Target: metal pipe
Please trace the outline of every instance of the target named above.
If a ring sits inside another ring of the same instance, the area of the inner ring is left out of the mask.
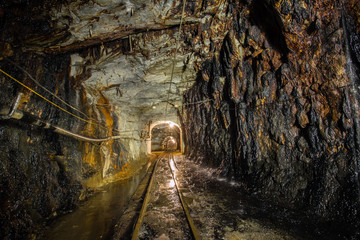
[[[122,136],[112,136],[107,138],[99,139],[91,138],[74,133],[71,132],[67,130],[61,128],[57,126],[52,126],[55,130],[53,131],[63,135],[73,137],[77,139],[82,141],[93,142],[102,142],[109,141],[122,138],[120,137]]]
[[[17,109],[23,94],[23,93],[20,92],[18,95],[12,108],[11,111],[9,111],[7,115],[2,113],[1,114],[0,119],[6,120],[4,119],[10,119],[14,114]]]
[[[8,58],[0,54],[4,59],[12,64],[24,72],[34,83],[48,93],[61,102],[72,109],[80,113],[86,117],[88,119],[90,119],[87,115],[71,105],[63,100],[58,96],[50,91],[39,83],[31,74],[22,67]]]
[[[92,142],[102,142],[109,141],[122,138],[122,136],[113,136],[106,138],[96,139],[98,138],[92,138],[74,133],[52,124],[39,119],[36,117],[28,113],[20,111],[14,108],[10,111],[11,115],[9,114],[4,116],[0,116],[0,118],[5,119],[9,119],[11,118],[19,120],[22,119],[29,123],[46,129],[50,129],[59,134],[75,138],[81,141]],[[0,114],[2,114],[5,112],[9,112],[9,108],[6,108],[2,110],[1,109]]]

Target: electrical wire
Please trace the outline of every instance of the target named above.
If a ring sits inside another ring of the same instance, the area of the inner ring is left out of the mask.
[[[4,59],[12,64],[24,72],[35,84],[51,95],[61,102],[75,111],[81,114],[87,118],[90,119],[92,119],[89,117],[84,113],[70,104],[65,101],[55,94],[49,90],[45,87],[40,84],[36,79],[32,77],[30,73],[22,67],[17,64],[11,60],[6,57],[1,55]]]
[[[251,107],[259,107],[277,104],[281,104],[294,101],[298,99],[305,98],[318,95],[320,94],[324,94],[325,92],[326,91],[321,91],[310,94],[296,97],[293,97],[289,99],[272,102],[257,104],[244,107],[239,107],[236,109],[245,109]],[[208,98],[203,100],[191,103],[186,103],[181,106],[183,106],[196,105],[212,101],[214,101],[214,99],[210,99]],[[347,85],[341,86],[329,89],[326,92],[329,92],[337,90],[342,89],[349,87],[351,87],[351,83]]]
[[[146,106],[130,105],[120,104],[97,104],[95,105],[106,107],[116,107],[120,106],[124,107],[139,108],[148,108],[150,107]],[[208,102],[214,101],[214,99],[207,98],[207,99],[192,103],[177,104],[173,106],[175,106],[179,107],[192,105],[201,104]],[[154,109],[166,109],[166,107],[157,107]],[[171,104],[171,101],[163,101],[161,102],[166,102],[167,104]]]
[[[93,122],[86,122],[88,123],[96,125],[103,129],[108,129],[108,128],[104,126],[99,122],[95,119],[91,118],[81,111],[69,104],[46,88],[39,83],[36,79],[32,77],[30,73],[20,66],[11,60],[4,56],[0,54],[3,58],[21,70],[26,74],[27,74],[30,79],[36,83],[36,85],[37,85],[45,91],[50,94],[63,103],[67,106],[76,111],[80,113]],[[122,133],[114,128],[113,131],[117,132],[118,133]],[[64,109],[59,108],[62,110]],[[3,71],[2,71],[3,73],[5,72]],[[8,76],[10,76],[9,73]],[[45,98],[46,97],[42,98],[45,99]],[[74,116],[71,114],[70,114],[70,115]],[[99,105],[101,104],[96,104]]]
[[[20,81],[16,79],[1,69],[0,68],[0,72],[1,72],[8,77],[20,85],[27,89],[31,92],[35,94],[41,98],[59,109],[64,112],[86,123],[96,125],[101,128],[105,129],[109,129],[105,127],[101,125],[100,124],[100,123],[88,120],[87,120],[72,113],[61,107],[45,97],[37,92]],[[113,131],[120,133],[121,132],[113,128]]]
[[[176,56],[179,43],[180,39],[181,29],[183,21],[185,8],[186,2],[186,0],[183,0],[183,4],[181,17],[180,22],[178,34],[178,38],[176,42],[176,45],[174,55],[172,68],[170,82],[168,94],[168,101],[170,97],[171,88],[173,79],[175,64]],[[165,114],[167,114],[167,112],[168,102],[166,105]]]
[[[0,72],[1,72],[8,77],[22,86],[38,96],[44,100],[48,102],[54,106],[58,108],[64,112],[78,119],[87,123],[94,124],[91,121],[87,120],[76,115],[68,111],[56,104],[51,101],[45,97],[38,93],[34,90],[27,86],[23,83],[13,77],[1,69],[0,68]]]
[[[89,124],[93,124],[99,126],[99,127],[104,129],[108,129],[95,120],[90,118],[84,113],[67,103],[63,100],[44,87],[37,81],[24,69],[9,59],[7,59],[7,60],[26,73],[29,77],[32,80],[40,87],[53,96],[57,99],[64,103],[66,105],[89,118],[90,120],[85,119],[68,111],[50,100],[26,85],[9,74],[0,68],[0,72],[2,72],[2,73],[17,83],[30,91],[49,103],[66,113],[80,120]],[[109,107],[116,106],[132,107],[137,108],[146,108],[146,106],[129,105],[107,104],[95,104],[98,106],[111,106]],[[190,103],[178,105],[178,107],[196,104],[201,104],[207,102],[212,101],[212,99],[208,99],[194,103]],[[119,130],[114,129],[112,130],[118,133],[123,133],[123,131],[119,131]],[[165,107],[157,107],[157,109],[166,109],[167,111],[167,106]],[[127,132],[136,132],[137,130],[135,131],[124,131]],[[164,101],[162,102],[167,102],[167,105],[169,101]]]

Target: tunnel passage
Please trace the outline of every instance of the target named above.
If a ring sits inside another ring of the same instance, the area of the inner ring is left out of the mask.
[[[152,125],[150,129],[150,136],[151,152],[164,151],[181,151],[181,143],[182,145],[181,136],[181,130],[178,124],[175,123],[170,121],[163,121]]]
[[[162,145],[162,150],[167,151],[174,151],[178,150],[178,142],[175,138],[171,136],[168,136],[163,140]]]
[[[360,57],[360,0],[337,1],[325,0],[303,1],[235,1],[231,0],[195,1],[119,1],[99,0],[35,1],[1,1],[0,8],[0,75],[1,79],[0,108],[0,173],[0,239],[33,239],[35,230],[54,217],[70,211],[103,185],[137,173],[139,168],[151,160],[152,127],[159,124],[158,120],[181,123],[180,140],[175,148],[186,148],[186,155],[197,164],[215,169],[207,172],[227,178],[244,187],[247,196],[263,199],[299,211],[299,215],[308,213],[319,218],[319,224],[338,228],[334,220],[343,223],[345,229],[360,235],[360,183],[359,179],[360,159],[359,73]],[[164,138],[156,142],[159,149],[167,148],[171,141]],[[222,238],[220,229],[205,227],[216,232],[217,238]],[[21,119],[15,118],[19,112],[27,114]],[[153,146],[157,137],[154,130]]]

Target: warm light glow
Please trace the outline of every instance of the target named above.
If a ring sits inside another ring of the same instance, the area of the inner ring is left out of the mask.
[[[176,168],[175,165],[173,161],[174,160],[170,160],[170,166],[173,172],[174,170],[175,172]]]
[[[172,180],[171,179],[167,185],[169,185],[167,186],[171,188],[175,187],[175,183],[173,179]]]
[[[156,106],[152,106],[153,109],[156,109]]]
[[[162,141],[161,146],[160,146],[162,150],[167,151],[181,151],[183,150],[182,141],[182,130],[179,125],[175,122],[169,120],[165,120],[163,121],[157,121],[150,124],[150,129],[149,138],[147,141],[147,153],[150,153],[149,154],[153,151],[152,148],[153,130],[157,125],[161,125],[169,131],[173,132],[173,128],[176,128],[176,132],[180,135],[178,139],[174,139],[175,143],[174,143],[169,135],[166,139],[164,138],[165,141]],[[173,134],[168,134],[171,135]]]

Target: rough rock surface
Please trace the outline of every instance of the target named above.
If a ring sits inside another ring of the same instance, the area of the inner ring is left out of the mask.
[[[233,2],[228,2],[228,15],[221,22],[231,21],[221,44],[221,48],[214,49],[214,57],[204,63],[196,84],[186,94],[185,101],[189,104],[186,110],[187,121],[186,127],[189,150],[189,156],[219,169],[222,175],[239,180],[244,181],[253,193],[261,194],[280,204],[313,213],[327,221],[345,223],[345,233],[358,235],[360,201],[359,200],[359,124],[358,92],[359,76],[355,69],[360,67],[358,59],[359,16],[355,9],[359,9],[359,3],[350,0],[343,8],[334,1],[252,1],[249,5],[237,4]],[[195,102],[205,102],[202,104],[190,105]]]
[[[298,218],[294,218],[294,214],[286,209],[276,207],[266,202],[260,202],[250,195],[243,185],[218,176],[215,169],[207,168],[197,164],[183,156],[174,156],[174,171],[184,199],[188,206],[190,213],[199,232],[201,239],[223,239],[227,240],[238,239],[251,239],[255,240],[272,239],[294,240],[295,239],[313,239],[314,236],[312,232],[314,227],[308,227],[307,222]]]
[[[29,239],[34,237],[34,230],[46,219],[51,219],[75,207],[79,200],[84,198],[86,191],[81,182],[81,168],[87,168],[86,163],[82,164],[81,147],[78,141],[58,135],[50,131],[30,126],[26,123],[8,120],[0,120],[0,138],[1,144],[0,157],[1,161],[0,168],[0,196],[1,202],[0,221],[0,239]],[[73,121],[65,121],[64,114],[49,108],[46,102],[38,102],[35,98],[29,99],[28,94],[24,94],[20,106],[28,111],[45,119],[51,119],[53,123],[76,129],[80,126]],[[50,62],[49,59],[44,59],[48,63],[42,72],[38,71],[38,77],[43,76],[49,83],[53,82],[53,87],[62,89],[66,86],[62,85],[62,72],[68,68],[69,62],[62,57],[58,57]],[[3,106],[12,106],[14,99],[13,95],[22,90],[15,84],[8,84],[3,77],[3,89],[0,99]],[[12,68],[3,64],[2,67]],[[12,69],[19,75],[16,69]]]
[[[181,17],[181,2],[143,1],[91,1],[87,3],[80,1],[0,1],[0,25],[2,32],[0,43],[0,68],[66,110],[86,120],[81,120],[54,107],[18,85],[5,75],[1,75],[1,109],[12,107],[19,92],[24,93],[18,109],[44,121],[78,134],[92,138],[104,138],[112,136],[121,136],[120,140],[107,141],[97,144],[82,142],[36,127],[29,126],[28,121],[2,120],[1,141],[6,142],[10,139],[16,139],[3,145],[1,185],[1,237],[10,239],[17,238],[31,238],[38,224],[54,215],[58,215],[74,207],[78,201],[86,198],[87,187],[96,187],[107,182],[133,174],[146,159],[147,144],[145,140],[149,135],[150,124],[159,120],[171,120],[179,123],[177,107],[182,104],[182,96],[187,87],[191,86],[197,74],[193,66],[195,57],[183,41],[176,43],[178,28]],[[52,92],[81,111],[77,112],[64,105],[35,84],[30,78],[35,79]],[[51,203],[49,208],[43,205],[33,206],[36,199]],[[195,15],[182,22],[186,25],[198,22]],[[25,169],[14,167],[12,161],[13,156]],[[48,179],[37,186],[37,181],[31,182],[31,178]],[[23,181],[12,179],[13,175],[23,176]],[[20,196],[24,189],[28,190],[24,198]],[[50,191],[47,189],[59,189],[60,193]],[[41,217],[36,211],[43,211]],[[21,66],[27,73],[16,67]],[[16,138],[19,134],[20,139],[18,144]],[[22,210],[26,214],[17,214]]]
[[[33,229],[30,218],[41,221],[58,209],[69,209],[79,199],[85,198],[79,191],[132,173],[132,167],[138,168],[145,156],[151,123],[163,120],[171,120],[181,125],[189,156],[217,169],[224,175],[246,183],[253,193],[269,196],[280,204],[296,209],[315,213],[325,221],[338,221],[349,225],[349,233],[359,226],[359,155],[360,143],[358,95],[360,53],[359,42],[359,1],[305,0],[207,0],[186,2],[182,28],[179,33],[182,11],[182,2],[177,0],[163,1],[101,0],[86,1],[73,0],[0,1],[0,65],[2,69],[74,114],[73,110],[63,105],[36,85],[26,74],[7,60],[11,60],[26,70],[43,85],[82,111],[97,124],[82,121],[55,108],[13,82],[6,75],[1,75],[1,108],[12,106],[19,91],[24,93],[19,109],[43,120],[76,133],[95,138],[104,138],[120,134],[121,139],[96,144],[82,142],[15,121],[1,120],[0,141],[7,143],[2,146],[1,167],[1,212],[5,225],[1,224],[0,233],[9,238],[31,237]],[[36,199],[46,202],[50,199],[54,202],[39,218],[36,212],[42,209],[41,204],[30,214],[18,214],[27,210]],[[33,172],[40,179],[49,179],[49,185],[43,181],[37,191],[31,180]],[[61,189],[62,194],[53,193],[49,195],[48,186]],[[33,194],[21,196],[15,190],[31,191],[35,189]],[[24,181],[15,180],[12,176],[23,176]],[[21,168],[15,167],[14,162],[19,162]],[[72,204],[64,204],[65,197]]]

